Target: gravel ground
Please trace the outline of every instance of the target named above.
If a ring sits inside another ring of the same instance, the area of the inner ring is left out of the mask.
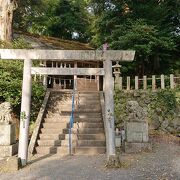
[[[0,174],[0,180],[7,180],[11,179],[16,180],[54,180],[180,180],[180,146],[174,144],[156,143],[153,148],[153,152],[137,154],[133,155],[125,155],[125,154],[121,156],[122,160],[126,162],[126,164],[123,168],[117,169],[109,169],[105,168],[105,155],[91,156],[81,156],[61,157],[54,155],[50,157],[41,160],[35,159],[31,164],[15,173],[8,173]]]

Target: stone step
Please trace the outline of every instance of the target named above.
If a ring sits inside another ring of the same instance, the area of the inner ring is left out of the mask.
[[[61,122],[55,123],[49,122],[51,123],[46,122],[44,123],[43,124],[43,128],[48,129],[63,129],[67,127],[67,122]]]
[[[78,105],[75,104],[75,108],[77,111],[78,108],[93,109],[101,108],[101,105],[97,103],[87,104],[88,103],[81,104],[81,103]],[[48,108],[49,112],[51,110],[64,110],[65,109],[72,110],[72,104],[70,104],[64,105],[60,104],[54,107],[52,107],[52,106]]]
[[[94,122],[96,123],[81,122],[77,122],[77,123],[75,122],[73,126],[73,128],[77,129],[90,128],[102,128],[104,127],[103,123],[99,122],[101,123]],[[69,128],[69,124],[68,122],[66,123],[67,122],[63,123],[51,123],[53,122],[47,123],[48,122],[44,123],[43,124],[43,128],[46,129],[56,129],[60,130],[62,129]]]
[[[69,147],[69,135],[68,138],[64,140],[61,141],[61,147],[65,146],[68,147]],[[77,143],[77,140],[72,138],[72,142],[75,147]]]
[[[86,97],[88,98],[84,97],[78,97],[80,98],[76,98],[75,101],[75,102],[84,103],[92,104],[96,102],[100,103],[100,98],[92,97]],[[86,101],[87,100],[89,101]],[[71,100],[71,102],[72,102],[72,101]]]
[[[77,146],[87,146],[92,147],[90,146],[96,147],[97,145],[97,147],[101,146],[99,147],[104,146],[106,145],[105,140],[78,140],[77,142]]]
[[[98,94],[99,95],[95,94],[78,94],[80,95],[76,94],[74,97],[76,101],[77,98],[82,99],[96,99],[94,100],[100,99],[100,95]],[[65,97],[63,97],[53,96],[49,98],[49,102],[53,102],[57,101],[65,103],[68,102],[72,102],[72,96],[68,97],[63,98]]]
[[[98,89],[97,88],[97,84],[92,82],[91,83],[81,84],[77,84],[78,90],[82,91],[85,90],[83,91],[87,90],[88,92],[88,90],[91,91]]]
[[[62,147],[57,147],[57,154],[60,155],[69,155],[70,151],[69,152],[69,147],[67,146],[60,146]],[[72,148],[72,154],[74,154],[74,148]]]
[[[63,134],[63,129],[59,128],[61,129],[58,129],[48,128],[49,129],[45,128],[47,129],[43,128],[41,129],[41,133],[46,134],[59,134],[57,133],[62,134]]]
[[[76,134],[78,135],[73,138],[77,138],[79,140],[105,140],[105,134],[104,133],[101,133],[97,134]]]
[[[78,107],[80,108],[75,108],[74,112],[77,113],[99,113],[101,112],[101,108],[100,107],[96,108],[92,108]],[[62,108],[52,109],[48,109],[47,112],[50,113],[57,113],[61,114],[61,115],[65,113],[65,114],[69,114],[70,115],[72,111],[72,108],[70,107],[66,107],[68,108],[64,108],[60,109]]]
[[[91,104],[95,102],[100,103],[100,101],[99,97],[80,97],[77,99],[74,100],[80,103],[85,103],[86,102]]]
[[[82,90],[83,91],[80,91],[76,92],[76,96],[98,96],[99,98],[100,94],[99,91],[93,91],[95,90],[86,92]]]
[[[78,123],[74,123],[73,127],[76,128],[103,128],[104,126],[102,122],[97,122],[93,123],[89,122],[91,123],[87,122],[76,122]],[[68,126],[69,128],[69,125]]]
[[[48,98],[51,100],[51,99],[54,100],[55,99],[63,101],[68,100],[72,98],[72,94],[65,95],[57,94],[56,95],[52,95]]]
[[[97,134],[72,134],[71,136],[72,140],[98,140],[105,141],[105,134],[104,133],[101,133]],[[69,134],[65,134],[65,140],[69,140]]]
[[[47,108],[54,107],[62,105],[62,106],[66,106],[67,104],[67,106],[72,105],[72,100],[66,100],[68,101],[63,102],[65,101],[61,102],[63,101],[58,102],[60,101],[54,102],[55,101],[49,102],[48,101]]]
[[[45,123],[68,123],[70,121],[70,117],[69,117],[66,119],[52,118],[45,118],[45,121],[44,119]]]
[[[86,109],[84,108],[85,109],[81,108],[78,108],[77,110],[76,108],[74,112],[77,113],[101,113],[101,108]],[[61,111],[62,115],[63,113],[68,114],[70,114],[72,110],[70,109],[62,109]],[[55,110],[56,111],[50,111],[53,112],[59,112]]]
[[[83,118],[76,118],[75,116],[74,121],[74,123],[103,123],[102,119],[101,117]],[[45,123],[69,123],[70,121],[70,115],[69,117],[61,119],[62,118],[45,118]]]
[[[39,146],[60,146],[61,144],[61,140],[53,140],[55,139],[51,140],[46,140],[40,139],[42,140],[38,140],[37,142]]]
[[[77,129],[73,128],[72,131],[72,133],[79,134],[97,134],[105,132],[104,131],[104,129],[102,128],[87,128]],[[63,129],[63,133],[66,134],[70,133],[69,132],[69,129]]]
[[[79,129],[75,127],[72,128],[72,133],[83,134],[96,134],[103,133],[104,131],[104,129],[102,127],[98,128],[97,127],[93,128],[79,128]],[[42,128],[41,131],[43,134],[67,134],[69,133],[69,129],[65,127],[66,128],[56,127],[58,128],[49,127],[45,127],[47,128]]]
[[[80,112],[82,113],[78,112],[80,113],[76,112],[74,116],[76,118],[80,118],[84,119],[85,118],[89,119],[90,117],[90,119],[95,118],[102,118],[102,116],[101,112],[91,113],[92,112],[88,113]]]
[[[101,93],[100,92],[96,90],[94,91],[77,91],[82,94],[88,94],[86,93],[91,94],[95,94],[93,93],[97,94]]]
[[[100,95],[98,94],[99,95],[93,94],[78,94],[80,95],[76,95],[75,98],[84,99],[100,99]]]
[[[37,154],[45,154],[43,155],[48,154],[55,154],[57,151],[57,147],[49,146],[39,146],[35,148]]]
[[[74,102],[80,102],[82,103],[86,101],[87,100],[89,101],[85,103],[89,103],[91,104],[95,102],[101,103],[100,102],[100,98],[96,96],[91,96],[93,97],[89,96],[77,96],[74,98]],[[51,98],[48,103],[48,105],[52,105],[53,106],[61,104],[64,105],[68,104],[72,104],[72,98],[70,99],[62,100],[58,100],[58,98]]]
[[[76,147],[75,150],[75,154],[78,155],[89,155],[104,154],[106,152],[106,148],[104,147]]]
[[[60,110],[52,110],[54,111],[47,109],[46,117],[55,117],[59,118],[63,115],[62,114]],[[66,116],[70,116],[70,113],[66,115]]]
[[[102,123],[103,122],[101,118],[75,118],[74,121],[76,123],[86,122],[89,123]]]
[[[67,134],[40,134],[40,139],[37,141],[41,140],[46,141],[50,140],[48,141],[54,141],[58,140],[62,141],[65,140],[69,140],[69,133]],[[75,134],[71,134],[72,141],[73,140],[77,140],[77,137],[79,137]]]
[[[65,134],[54,133],[48,134],[41,133],[40,136],[40,140],[52,140],[56,139],[59,140],[57,139],[61,140],[65,139]]]
[[[97,121],[93,123],[94,122],[78,122],[74,121],[73,127],[77,129],[80,128],[103,128],[104,126],[102,122],[97,122]],[[60,122],[56,121],[58,122],[47,122],[43,123],[43,128],[48,129],[58,129],[62,128],[62,129],[71,127],[68,125],[70,124],[69,121],[63,122],[64,123]]]
[[[104,126],[102,118],[100,99],[100,94],[98,91],[94,91],[94,87],[97,87],[92,85],[89,89],[93,88],[92,91],[86,92],[82,91],[78,92],[75,96],[75,103],[74,124],[72,129],[72,133],[71,137],[73,142],[73,146],[72,153],[81,154],[87,154],[91,155],[96,154],[101,154],[105,153],[105,141]],[[70,117],[72,109],[72,91],[67,93],[57,92],[53,91],[51,94],[47,107],[47,111],[46,116],[44,119],[43,128],[41,128],[41,134],[39,135],[40,139],[37,142],[38,146],[36,148],[37,153],[41,155],[42,154],[52,154],[56,153],[60,155],[69,155],[69,127]]]
[[[45,118],[44,117],[45,122],[47,119],[57,119],[61,121],[61,122],[65,122],[65,121],[70,119],[70,115],[66,116],[61,116],[58,114],[51,115],[53,114],[47,114]]]
[[[75,112],[74,117],[77,118],[102,118],[102,116],[101,112],[92,113],[90,112],[80,112],[82,113],[78,112]],[[70,118],[70,113],[68,114],[51,113],[49,112],[50,113],[46,114],[46,118],[55,118],[62,119],[66,118],[64,119]]]

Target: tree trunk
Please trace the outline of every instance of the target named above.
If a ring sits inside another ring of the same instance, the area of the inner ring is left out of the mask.
[[[0,40],[5,41],[11,41],[12,39],[12,24],[13,16],[13,12],[17,7],[17,5],[16,0],[0,0]]]

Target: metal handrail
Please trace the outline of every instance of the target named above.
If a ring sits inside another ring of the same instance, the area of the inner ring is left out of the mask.
[[[75,102],[74,98],[75,100],[75,89],[76,83],[74,80],[74,84],[72,96],[72,109],[70,117],[69,130],[69,154],[72,155],[72,130],[74,123],[74,117],[75,105],[74,100]]]

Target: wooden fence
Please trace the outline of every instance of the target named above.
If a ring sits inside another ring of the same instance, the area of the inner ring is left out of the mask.
[[[169,75],[171,76],[162,75],[158,76],[154,75],[150,76],[152,77],[144,76],[141,78],[140,78],[137,76],[133,77],[133,78],[129,76],[125,77],[115,77],[114,83],[115,85],[115,89],[125,90],[129,91],[130,90],[145,90],[150,89],[154,90],[159,89],[174,89],[178,87],[180,87],[180,76],[176,77],[172,74]]]

